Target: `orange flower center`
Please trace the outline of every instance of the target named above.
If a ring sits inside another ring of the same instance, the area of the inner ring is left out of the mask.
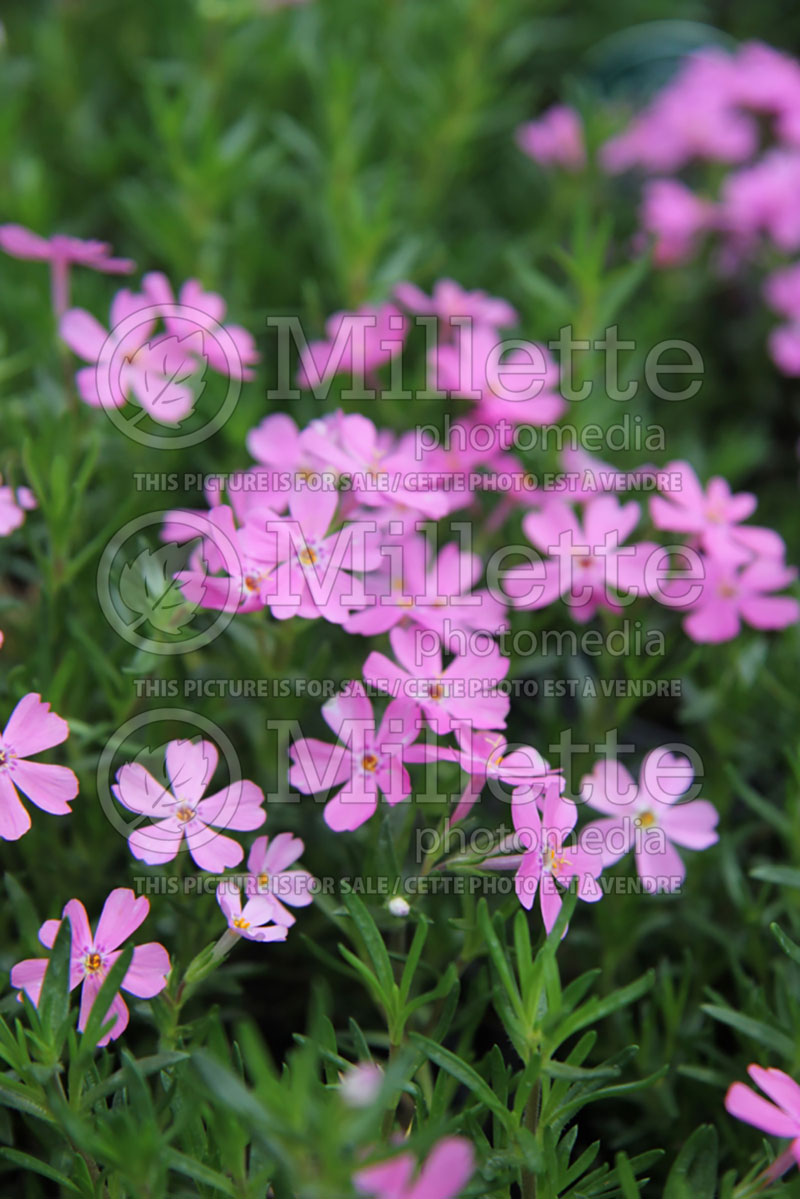
[[[234,918],[233,923],[233,927],[244,930],[250,927],[250,922],[240,916]]]
[[[373,773],[377,768],[379,760],[377,756],[371,753],[366,753],[362,759],[362,767],[367,771]]]

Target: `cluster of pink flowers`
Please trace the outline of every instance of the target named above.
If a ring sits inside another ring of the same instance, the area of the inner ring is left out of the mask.
[[[689,260],[709,234],[718,237],[720,268],[729,271],[756,257],[788,256],[800,251],[800,218],[795,200],[800,182],[800,61],[766,45],[750,41],[734,52],[709,47],[688,57],[673,79],[625,129],[601,148],[601,163],[611,174],[637,167],[650,177],[644,187],[641,215],[642,230],[653,237],[655,263],[665,267]],[[800,375],[800,311],[792,267],[781,267],[765,280],[766,301],[786,320],[770,337],[770,351],[777,366],[788,375]],[[698,164],[709,165],[702,191],[693,190],[677,173],[688,167],[696,179]]]
[[[574,505],[553,492],[523,518],[522,529],[536,551],[525,564],[504,572],[503,591],[512,607],[540,609],[563,597],[577,622],[589,621],[599,607],[618,612],[637,598],[646,595],[685,614],[684,629],[697,642],[721,642],[737,636],[743,622],[759,629],[781,629],[800,620],[800,606],[794,597],[774,594],[794,582],[797,571],[785,564],[785,546],[778,534],[767,528],[742,524],[756,508],[756,498],[748,493],[732,494],[726,480],[714,476],[704,488],[687,462],[673,462],[658,473],[663,482],[661,494],[650,497],[650,519],[657,530],[682,534],[682,541],[665,546],[648,540],[628,543],[643,513],[637,501],[620,502],[615,494],[584,495],[580,520]],[[587,468],[594,490],[601,490],[604,471]],[[616,490],[620,482],[613,476],[604,483]]]

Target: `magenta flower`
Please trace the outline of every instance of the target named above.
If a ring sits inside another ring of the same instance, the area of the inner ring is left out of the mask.
[[[486,590],[471,591],[484,569],[477,555],[461,552],[456,542],[445,545],[436,559],[431,562],[426,537],[415,535],[398,543],[395,554],[383,546],[388,561],[385,568],[365,579],[365,590],[376,601],[350,617],[344,627],[349,632],[370,635],[385,632],[401,622],[429,630],[442,639],[447,647],[452,641],[463,642],[476,630],[497,633],[504,625],[506,607]]]
[[[307,906],[313,902],[314,877],[304,869],[289,869],[304,852],[304,842],[287,831],[275,836],[272,841],[264,835],[255,840],[248,856],[247,866],[250,876],[246,890],[248,895],[258,895],[266,900],[272,913],[271,918],[275,923],[289,927],[295,923],[295,916],[284,906],[300,907]]]
[[[408,311],[426,315],[435,315],[443,327],[442,332],[446,337],[458,333],[461,321],[468,320],[495,328],[515,325],[518,321],[518,314],[506,300],[490,296],[482,290],[467,291],[451,279],[445,278],[436,281],[430,298],[411,282],[402,282],[395,287],[394,294]]]
[[[245,380],[254,378],[252,367],[260,358],[252,335],[240,325],[223,324],[227,304],[219,294],[204,291],[199,281],[190,278],[182,285],[176,302],[170,282],[161,272],[150,272],[142,279],[143,297],[163,319],[168,334],[182,344],[189,345],[187,338],[198,339],[198,352],[202,354],[213,370],[237,380]]]
[[[576,824],[578,812],[575,804],[561,795],[563,780],[558,776],[551,776],[552,785],[546,786],[540,815],[537,799],[527,786],[515,791],[512,801],[512,818],[518,840],[524,847],[521,856],[487,859],[483,865],[510,869],[516,864],[515,889],[520,903],[528,910],[532,909],[538,888],[543,923],[548,934],[552,930],[562,906],[560,886],[568,887],[573,879],[577,879],[577,895],[585,901],[594,902],[602,898],[602,891],[596,881],[604,865],[599,855],[588,852],[580,840],[567,844]]]
[[[740,633],[742,621],[761,630],[780,630],[800,620],[800,605],[794,597],[771,594],[793,583],[797,576],[797,570],[786,566],[779,558],[761,557],[741,566],[702,555],[700,559],[701,577],[667,580],[658,593],[659,601],[669,606],[689,611],[683,622],[684,631],[694,640],[703,643],[718,643],[732,639]]]
[[[482,729],[504,728],[510,704],[509,697],[498,688],[509,667],[509,660],[502,658],[496,644],[484,655],[473,651],[455,656],[447,667],[443,666],[441,647],[422,654],[415,631],[397,627],[390,632],[390,642],[398,663],[379,652],[370,653],[364,665],[363,676],[365,682],[392,696],[412,699],[436,732],[442,734],[452,731],[457,725],[465,722]]]
[[[315,389],[338,373],[346,373],[361,378],[388,362],[401,351],[408,331],[408,320],[395,305],[386,303],[378,307],[365,306],[354,312],[341,312],[333,314],[325,323],[326,339],[311,342],[301,354],[298,382],[301,387]]]
[[[94,933],[90,927],[84,905],[76,898],[65,904],[62,915],[69,920],[71,928],[71,957],[70,990],[82,984],[78,1030],[83,1031],[102,983],[120,954],[122,945],[143,922],[150,910],[147,897],[136,897],[131,889],[117,888],[108,895]],[[130,966],[121,983],[121,989],[139,998],[150,999],[165,988],[170,970],[169,954],[159,942],[149,942],[135,948]],[[22,960],[11,969],[11,985],[26,993],[37,1007],[49,958]],[[119,991],[111,1003],[106,1020],[113,1018],[113,1027],[97,1042],[100,1047],[121,1035],[129,1022],[129,1010]],[[39,932],[40,941],[49,949],[53,947],[61,921],[53,918],[42,925]]]
[[[715,209],[713,205],[697,196],[680,181],[673,179],[655,179],[644,186],[641,219],[642,228],[655,236],[654,261],[659,266],[671,266],[685,261],[693,255],[700,236],[712,226],[715,218]]]
[[[542,166],[558,166],[570,171],[578,171],[585,165],[586,155],[581,117],[575,109],[564,105],[554,105],[536,120],[521,125],[516,132],[516,140],[521,150]]]
[[[765,1068],[753,1063],[748,1068],[748,1073],[757,1086],[768,1096],[768,1101],[740,1081],[731,1085],[725,1097],[725,1109],[736,1118],[753,1126],[765,1133],[782,1138],[792,1138],[789,1150],[775,1161],[767,1173],[770,1180],[774,1180],[794,1164],[800,1165],[800,1086],[787,1074],[777,1068]]]
[[[247,939],[262,942],[285,941],[288,930],[287,924],[273,923],[273,907],[268,896],[255,895],[251,897],[242,905],[241,893],[238,888],[223,882],[217,888],[216,894],[218,903],[226,918],[230,932]]]
[[[78,357],[91,364],[76,372],[76,383],[81,399],[91,406],[107,409],[121,407],[133,396],[154,420],[167,424],[178,423],[192,412],[195,397],[190,382],[197,370],[197,353],[201,350],[202,334],[180,341],[176,337],[160,335],[150,340],[157,321],[157,314],[144,298],[123,288],[113,299],[110,312],[110,333],[91,314],[81,309],[71,309],[64,314],[59,327],[60,336]]]
[[[437,345],[429,352],[429,382],[431,387],[446,391],[457,397],[477,401],[477,419],[488,424],[499,422],[518,424],[547,425],[556,422],[566,409],[566,402],[558,392],[559,370],[546,348],[533,342],[508,341],[508,348],[495,330],[482,324],[462,330],[456,342]]]
[[[717,559],[736,564],[744,562],[756,554],[781,560],[785,550],[783,541],[778,534],[766,528],[740,525],[756,510],[756,497],[749,493],[732,494],[727,481],[719,476],[710,479],[704,491],[693,468],[686,462],[672,462],[663,470],[680,485],[666,494],[650,498],[650,512],[654,525],[659,529],[693,534],[707,553]]]
[[[167,790],[139,763],[131,763],[121,766],[112,790],[119,802],[133,812],[157,819],[156,823],[139,826],[127,840],[133,856],[150,864],[160,864],[174,859],[181,848],[184,837],[193,859],[201,869],[216,872],[238,865],[244,857],[244,850],[238,842],[214,829],[254,830],[266,821],[263,791],[249,780],[237,781],[208,797],[202,798],[217,766],[218,754],[214,745],[207,741],[176,740],[168,743],[166,750],[166,770],[172,790]]]
[[[696,850],[705,849],[717,842],[718,813],[711,803],[703,799],[682,800],[693,784],[694,772],[689,760],[660,747],[650,752],[643,760],[637,785],[623,765],[615,760],[599,761],[581,783],[581,799],[592,808],[603,813],[605,818],[590,825],[583,832],[584,844],[601,857],[604,867],[617,862],[633,847],[635,851],[637,872],[647,892],[677,890],[685,876],[685,866],[675,846]]]
[[[35,497],[28,487],[14,489],[9,486],[2,486],[2,476],[0,476],[0,537],[7,536],[23,524],[26,511],[34,510],[37,506]]]
[[[407,799],[411,792],[411,783],[404,765],[407,748],[417,736],[419,726],[416,706],[405,699],[394,700],[387,707],[381,722],[376,731],[372,705],[358,682],[322,706],[323,718],[341,742],[335,746],[312,738],[297,740],[289,749],[293,762],[289,774],[290,785],[305,794],[314,794],[332,787],[342,787],[325,805],[324,818],[329,827],[336,831],[352,831],[360,826],[376,812],[380,791],[391,806]]]
[[[69,814],[71,810],[69,802],[78,795],[78,780],[72,770],[64,766],[27,761],[29,757],[62,743],[69,735],[69,727],[66,721],[51,711],[49,703],[43,702],[38,693],[29,693],[20,700],[12,712],[0,738],[0,839],[17,840],[31,827],[30,817],[19,797],[19,791],[42,810],[58,815]]]
[[[74,264],[111,274],[130,273],[136,265],[132,260],[110,257],[110,247],[105,243],[91,240],[87,241],[58,233],[47,239],[20,225],[8,224],[0,227],[0,248],[12,256],[22,259],[50,262],[52,303],[55,316],[59,320],[69,306],[69,267]]]
[[[468,777],[465,788],[450,819],[452,824],[464,819],[480,797],[483,787],[491,780],[498,780],[511,787],[521,796],[524,788],[535,802],[540,800],[550,784],[557,785],[559,792],[563,789],[563,777],[551,770],[535,748],[527,745],[518,745],[510,749],[506,739],[500,732],[475,730],[470,725],[458,726],[454,730],[458,748],[435,746],[422,742],[410,747],[406,760],[425,762],[433,760],[455,761]]]
[[[274,553],[274,566],[263,582],[260,594],[277,620],[284,620],[296,616],[315,619],[321,616],[333,623],[344,623],[352,609],[362,607],[366,601],[360,574],[373,568],[380,562],[380,550],[374,535],[376,531],[375,522],[354,523],[331,533],[338,505],[338,493],[332,489],[317,491],[301,488],[290,496],[289,517],[250,515],[242,530],[241,543],[245,552],[256,558]]]
[[[523,530],[534,546],[548,557],[544,560],[512,568],[504,574],[504,588],[511,604],[517,607],[539,609],[562,595],[577,622],[586,623],[601,606],[617,612],[622,610],[620,595],[639,596],[646,593],[646,567],[651,554],[664,554],[654,543],[643,542],[633,546],[622,545],[636,526],[641,510],[635,500],[622,505],[614,496],[601,495],[585,503],[582,524],[569,504],[557,499],[547,502],[540,512],[531,512],[523,520]]]
[[[468,1182],[475,1169],[473,1146],[463,1137],[446,1137],[435,1145],[425,1162],[420,1166],[412,1152],[402,1152],[384,1162],[358,1170],[352,1179],[358,1191],[377,1199],[454,1199]]]

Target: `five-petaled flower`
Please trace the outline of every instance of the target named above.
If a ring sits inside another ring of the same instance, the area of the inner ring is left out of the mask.
[[[237,886],[222,884],[217,889],[217,900],[226,918],[230,932],[247,939],[262,942],[282,941],[286,939],[288,928],[286,924],[273,923],[273,913],[274,909],[269,896],[263,895],[250,896],[242,906],[241,892]]]
[[[21,699],[12,712],[0,738],[0,839],[17,840],[31,828],[30,816],[20,800],[18,790],[42,810],[58,815],[69,814],[71,810],[69,802],[78,795],[78,780],[72,770],[64,766],[28,761],[29,757],[62,743],[69,735],[69,727],[66,721],[51,711],[49,703],[43,702],[39,694],[29,693]]]
[[[215,830],[224,829],[243,831],[259,828],[266,819],[263,791],[250,780],[235,781],[211,796],[202,798],[217,766],[218,754],[214,745],[207,741],[176,740],[168,743],[166,750],[166,770],[172,789],[167,791],[139,762],[121,766],[112,790],[119,802],[132,811],[157,821],[136,827],[127,840],[133,856],[150,864],[162,863],[175,859],[184,838],[195,862],[201,869],[216,872],[238,865],[244,857],[244,851],[239,842]]]
[[[143,922],[149,911],[149,900],[126,888],[117,888],[109,894],[104,904],[96,929],[93,933],[84,906],[78,899],[72,899],[64,907],[62,916],[70,921],[71,930],[70,990],[82,985],[78,1030],[83,1031],[99,991],[109,971],[120,955],[122,945]],[[171,963],[166,950],[159,942],[149,942],[135,947],[131,963],[120,984],[121,989],[139,998],[149,999],[158,994],[166,985]],[[11,984],[28,995],[37,1007],[49,958],[24,959],[11,969]],[[121,1035],[129,1021],[128,1007],[118,991],[112,1001],[104,1023],[113,1019],[113,1025],[97,1043],[100,1047]],[[40,942],[49,949],[53,948],[61,921],[52,918],[42,925],[39,932]]]

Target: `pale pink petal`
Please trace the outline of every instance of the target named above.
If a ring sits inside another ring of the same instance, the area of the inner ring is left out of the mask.
[[[680,856],[668,840],[663,843],[658,836],[647,835],[643,840],[635,855],[637,871],[646,891],[653,893],[660,891],[678,891],[685,876],[685,867]]]
[[[62,916],[70,921],[72,942],[72,954],[73,958],[81,957],[91,950],[94,942],[85,907],[78,899],[72,899],[64,905]]]
[[[38,1003],[41,989],[47,967],[50,959],[44,958],[37,959],[25,959],[12,967],[10,975],[11,986],[19,990],[24,990],[36,1007]]]
[[[297,861],[304,851],[304,844],[302,840],[288,831],[277,834],[266,847],[267,838],[259,839],[265,842],[265,852],[262,862],[262,866],[255,873],[265,869],[269,874],[276,874],[285,870]]]
[[[166,751],[166,769],[176,799],[180,802],[184,801],[193,806],[199,801],[212,777],[217,766],[218,756],[216,748],[211,742],[204,740],[194,743],[188,740],[178,740],[168,743]]]
[[[140,763],[130,763],[122,766],[117,773],[117,781],[112,787],[113,794],[129,810],[150,816],[161,817],[168,815],[175,804],[175,799]]]
[[[107,953],[116,949],[141,925],[149,911],[149,902],[145,896],[136,897],[133,891],[127,888],[116,888],[107,897],[96,929],[95,944],[100,952]]]
[[[65,313],[60,322],[59,333],[61,338],[77,356],[94,365],[99,361],[101,353],[109,338],[109,334],[91,314],[81,309],[71,309]]]
[[[719,818],[718,812],[710,802],[703,800],[698,800],[683,804],[677,804],[668,809],[659,812],[659,823],[670,840],[681,846],[694,850],[702,850],[717,842],[719,838],[716,829]]]
[[[751,1088],[740,1082],[735,1082],[728,1090],[725,1100],[725,1108],[733,1116],[769,1134],[781,1137],[796,1137],[798,1133],[798,1122],[758,1095]]]
[[[313,738],[307,738],[293,742],[289,751],[293,761],[289,771],[290,785],[305,794],[314,794],[340,784],[349,776],[352,768],[352,759],[349,750],[340,745],[332,745]]]
[[[0,774],[0,838],[11,841],[17,840],[27,832],[31,826],[30,816],[20,800],[17,792],[8,774],[4,772]]]
[[[217,827],[238,830],[251,830],[259,827],[266,821],[266,813],[263,808],[264,798],[263,792],[253,781],[243,780],[229,786],[199,802],[196,808],[197,815],[204,823]]]
[[[460,1137],[447,1137],[434,1146],[424,1164],[416,1181],[408,1192],[407,1199],[453,1199],[466,1185],[474,1170],[474,1151],[470,1142]]]
[[[184,833],[184,827],[175,816],[155,824],[148,824],[136,829],[128,838],[129,848],[134,857],[149,864],[161,864],[173,860],[179,851]]]
[[[338,694],[323,705],[321,710],[323,718],[335,735],[345,742],[353,740],[360,745],[365,739],[365,733],[374,731],[374,718],[372,704],[359,684],[350,684],[347,691]]]
[[[121,988],[140,998],[151,998],[164,989],[171,968],[169,956],[166,950],[160,943],[148,942],[135,948],[130,966],[122,981]]]
[[[20,700],[12,712],[3,733],[3,741],[21,757],[28,757],[65,741],[69,735],[69,727],[66,721],[50,710],[50,704],[42,701],[38,693],[29,693]]]
[[[50,241],[19,224],[5,224],[0,227],[0,248],[10,255],[21,259],[43,261],[52,258],[52,247]]]
[[[40,808],[51,813],[61,815],[70,813],[71,809],[68,801],[75,798],[78,793],[78,779],[71,769],[63,766],[32,762],[23,759],[14,764],[13,779],[17,787],[35,804]]]
[[[359,827],[373,815],[377,808],[378,794],[375,779],[360,779],[356,777],[351,780],[325,805],[324,816],[326,824],[335,831],[351,831]]]
[[[403,1199],[414,1172],[416,1162],[412,1153],[404,1152],[385,1162],[358,1170],[352,1178],[357,1189],[366,1194],[376,1196],[380,1199]]]
[[[213,831],[198,820],[192,820],[186,831],[186,839],[193,859],[199,867],[212,873],[220,873],[239,864],[244,859],[244,851],[241,845],[233,839]]]

